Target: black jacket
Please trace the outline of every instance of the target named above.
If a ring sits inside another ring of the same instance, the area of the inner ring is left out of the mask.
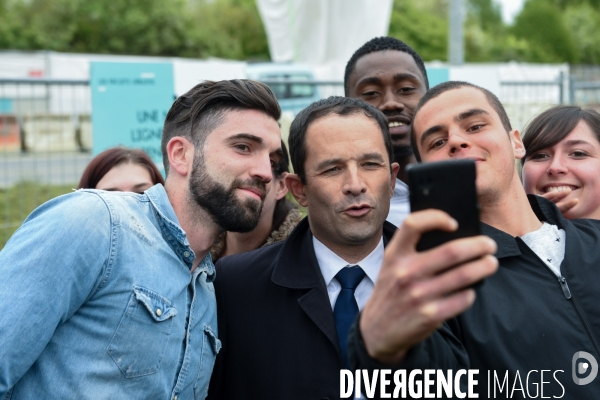
[[[304,218],[286,240],[250,252],[224,257],[217,262],[215,286],[218,316],[218,336],[222,343],[222,348],[217,357],[209,389],[208,399],[253,400],[279,399],[283,400],[340,399],[340,371],[343,367],[333,313],[325,284],[313,248],[312,237],[307,218]],[[384,246],[389,240],[397,227],[385,222],[384,227]]]
[[[540,390],[541,370],[551,370],[544,373],[544,396],[568,399],[600,399],[600,376],[586,386],[576,385],[572,377],[573,357],[576,352],[585,351],[600,361],[600,220],[566,220],[552,203],[536,196],[529,196],[530,204],[539,219],[564,229],[566,233],[565,257],[561,265],[562,281],[530,249],[523,241],[487,225],[483,225],[483,233],[494,239],[498,245],[497,256],[500,266],[496,274],[485,280],[477,290],[477,297],[473,306],[458,317],[450,320],[429,338],[412,349],[403,363],[395,368],[410,370],[431,368],[479,369],[478,386],[479,398],[507,398],[515,385],[512,398],[531,398]],[[351,331],[349,354],[353,367],[371,369],[384,367],[368,357],[355,324]],[[501,383],[508,370],[508,388],[501,392],[497,384],[494,397],[494,370]],[[492,381],[488,384],[488,370]],[[520,391],[519,377],[524,391]]]

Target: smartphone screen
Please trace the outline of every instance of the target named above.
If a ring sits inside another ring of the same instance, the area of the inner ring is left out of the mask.
[[[453,217],[460,224],[455,232],[448,232],[437,230],[424,233],[417,245],[417,251],[424,251],[442,244],[448,241],[465,237],[480,235],[479,209],[475,184],[476,176],[475,162],[469,159],[414,164],[408,166],[408,173],[411,211],[418,211],[428,209],[438,209],[444,211]]]

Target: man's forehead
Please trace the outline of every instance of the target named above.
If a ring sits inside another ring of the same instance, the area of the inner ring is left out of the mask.
[[[373,129],[378,133],[380,129],[375,119],[369,117],[361,110],[357,110],[357,111],[342,115],[337,113],[331,113],[320,117],[312,121],[308,127],[307,133],[314,131],[320,135],[323,132],[317,132],[315,131],[332,130],[343,132],[345,130],[340,127],[338,129],[338,124],[351,122],[352,123],[367,123],[373,125]]]
[[[350,78],[358,84],[358,80],[377,73],[377,72],[384,71],[391,74],[399,74],[409,72],[417,76],[422,81],[423,79],[422,74],[413,57],[408,53],[398,50],[391,49],[378,51],[366,54],[357,60],[356,65]]]
[[[240,110],[236,109],[234,110],[228,110],[224,112],[217,126],[212,132],[218,131],[220,138],[224,139],[244,133],[252,135],[264,140],[280,140],[280,127],[278,122],[271,116],[259,110],[249,109],[244,109]]]
[[[377,135],[383,143],[382,135],[380,127],[374,119],[368,117],[361,112],[358,112],[345,115],[341,115],[333,113],[321,117],[313,121],[309,126],[306,133],[306,141],[308,153],[321,150],[320,146],[327,145],[334,146],[338,142],[369,140]]]
[[[421,120],[425,117],[423,116],[432,117],[428,114],[434,113],[436,115],[443,116],[444,121],[457,118],[461,114],[473,109],[479,109],[484,110],[490,115],[496,115],[496,112],[483,92],[475,88],[469,87],[462,87],[454,89],[450,89],[431,99],[418,110],[414,118],[414,124],[423,127],[423,123],[428,123]],[[439,112],[444,110],[447,112]]]

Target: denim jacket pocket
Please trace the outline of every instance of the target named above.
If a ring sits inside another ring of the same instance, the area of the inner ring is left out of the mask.
[[[214,333],[210,325],[204,325],[204,334],[202,342],[201,363],[194,389],[195,396],[195,400],[203,400],[207,397],[208,385],[216,357],[221,348],[221,342]]]
[[[203,356],[207,354],[209,347],[212,351],[215,358],[221,348],[221,342],[213,331],[210,325],[204,325],[204,332],[205,334],[202,347],[203,349]]]
[[[133,378],[156,373],[159,369],[165,352],[173,324],[173,317],[177,314],[177,310],[172,306],[170,301],[157,293],[145,288],[134,286],[127,308],[109,344],[107,350],[115,363],[126,378]]]

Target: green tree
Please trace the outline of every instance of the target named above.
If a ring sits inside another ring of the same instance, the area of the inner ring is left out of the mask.
[[[600,0],[553,0],[554,4],[555,4],[560,8],[564,10],[570,7],[575,6],[584,5],[588,5],[594,9],[598,10],[599,8],[600,10]]]
[[[254,0],[197,0],[193,6],[192,18],[195,22],[195,29],[190,32],[190,39],[198,45],[197,50],[189,56],[203,57],[209,56],[233,59],[254,59],[269,60],[270,58],[266,34],[256,4]]]
[[[69,45],[75,52],[82,52],[91,51],[97,53],[136,54],[175,56],[187,51],[186,34],[191,22],[185,16],[186,4],[185,0],[124,0],[118,1],[106,0],[83,1],[79,0],[60,0],[66,2],[75,3],[76,17],[75,24]]]
[[[0,48],[10,48],[12,43],[14,43],[15,39],[16,21],[16,16],[14,12],[14,6],[12,5],[10,0],[0,0]]]
[[[492,0],[468,0],[467,7],[467,15],[465,25],[465,59],[470,62],[509,61],[513,60],[518,61],[529,61],[529,42],[522,38],[518,38],[510,32],[509,28],[502,19],[502,11],[500,5]]]
[[[516,18],[512,31],[517,38],[527,41],[529,45],[528,53],[528,61],[545,63],[564,62],[574,63],[579,60],[578,50],[572,35],[570,31],[567,27],[560,9],[550,0],[528,0],[525,4],[522,11]]]
[[[579,53],[581,62],[587,64],[600,64],[600,12],[598,8],[594,8],[591,4],[584,3],[566,8],[564,15],[566,22],[566,26],[571,33],[575,40],[574,41]]]
[[[436,60],[447,60],[447,54],[448,28],[447,13],[447,2],[426,0],[419,1],[407,0],[395,0],[393,6],[389,30],[389,36],[397,38],[405,42],[415,49],[425,61]]]
[[[479,62],[492,60],[499,57],[503,52],[504,36],[506,32],[506,28],[502,20],[501,10],[499,5],[490,0],[468,0],[466,5],[467,7],[467,13],[464,26],[464,32],[465,60],[471,62]]]
[[[492,0],[468,0],[466,5],[467,7],[467,21],[474,21],[480,26],[482,30],[487,31],[496,32],[505,30],[505,26],[502,17],[502,13],[501,6]]]
[[[10,1],[10,11],[14,16],[12,27],[13,34],[8,43],[3,43],[4,47],[20,49],[43,49],[61,51],[125,54],[166,55],[177,55],[186,49],[185,37],[189,22],[185,17],[186,0],[125,0],[121,1],[105,0],[86,1],[82,0],[20,0]]]
[[[0,48],[31,50],[48,50],[77,52],[194,57],[219,57],[237,59],[259,58],[268,59],[269,55],[266,37],[255,2],[250,0],[132,0],[0,0]]]

